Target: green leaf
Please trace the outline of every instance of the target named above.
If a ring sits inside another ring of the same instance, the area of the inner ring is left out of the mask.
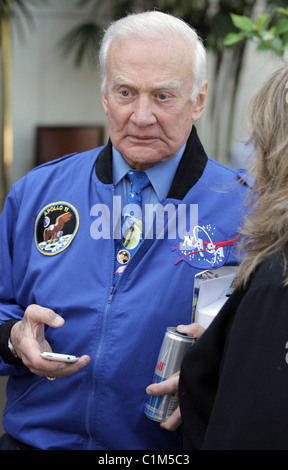
[[[275,38],[274,40],[273,38],[272,45],[273,49],[275,52],[279,52],[282,55],[284,51],[283,50],[283,43],[281,39],[279,38]]]
[[[269,50],[273,52],[277,55],[279,56],[283,56],[284,52],[282,41],[278,38],[275,38],[275,39],[268,41],[264,41],[260,42],[256,49],[256,50],[261,51],[265,51]]]
[[[224,45],[226,46],[230,46],[236,44],[240,42],[244,39],[243,35],[242,35],[235,33],[230,33],[225,37],[224,41]]]
[[[283,34],[281,38],[283,43],[283,46],[286,48],[288,45],[288,32],[284,34]]]
[[[256,28],[261,31],[267,22],[269,18],[269,15],[267,15],[260,13],[258,16],[256,23]]]
[[[285,15],[288,16],[288,8],[286,9],[280,7],[276,9],[276,11]]]
[[[254,25],[253,21],[249,18],[245,16],[233,14],[231,14],[232,21],[234,25],[235,26],[241,30],[245,32],[251,32],[253,29]]]
[[[275,35],[280,35],[285,33],[288,32],[288,19],[286,19],[279,21],[275,26],[274,31]]]

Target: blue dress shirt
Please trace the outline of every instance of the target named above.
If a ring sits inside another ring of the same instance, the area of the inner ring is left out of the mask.
[[[186,143],[174,157],[166,161],[160,163],[147,169],[146,173],[151,183],[148,187],[143,190],[142,195],[142,204],[157,204],[166,198],[172,183],[179,163],[185,150]],[[113,181],[115,188],[115,196],[121,196],[122,208],[126,201],[127,201],[131,186],[127,178],[125,178],[126,173],[131,169],[127,162],[123,158],[121,154],[113,147]]]

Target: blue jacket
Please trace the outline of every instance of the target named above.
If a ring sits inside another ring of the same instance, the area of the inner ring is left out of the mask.
[[[204,269],[237,263],[235,244],[229,244],[213,250],[207,243],[234,240],[243,214],[242,203],[247,186],[241,184],[235,171],[207,158],[194,127],[166,200],[162,204],[174,204],[177,213],[179,204],[188,208],[192,204],[198,204],[199,240],[204,240],[204,249],[190,255],[179,247],[183,242],[176,230],[176,238],[166,235],[145,240],[124,272],[116,288],[112,289],[114,241],[111,235],[107,237],[107,220],[113,228],[112,144],[80,154],[70,155],[35,168],[13,186],[1,215],[0,242],[0,323],[5,324],[8,320],[21,319],[26,306],[34,303],[52,309],[65,318],[65,325],[57,329],[46,327],[46,337],[54,351],[76,355],[89,354],[91,363],[79,373],[52,382],[31,373],[26,367],[1,361],[1,374],[9,376],[6,407],[4,411],[3,426],[7,432],[22,442],[40,449],[181,449],[181,432],[167,432],[143,413],[147,397],[145,389],[151,382],[160,346],[167,327],[191,323],[193,284],[195,274]]]

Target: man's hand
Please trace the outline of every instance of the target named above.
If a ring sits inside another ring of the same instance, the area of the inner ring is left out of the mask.
[[[150,395],[158,396],[169,395],[173,394],[178,393],[179,378],[180,370],[169,378],[162,382],[149,385],[146,389],[146,393]],[[170,417],[160,423],[161,427],[167,430],[172,431],[176,430],[180,425],[182,421],[181,416],[179,405],[175,410]],[[193,323],[188,325],[178,325],[176,330],[183,333],[187,333],[187,335],[192,337],[199,338],[203,333],[206,330],[197,323]]]
[[[51,351],[51,347],[45,338],[44,325],[56,328],[61,327],[64,323],[64,319],[52,310],[38,305],[31,305],[27,307],[22,320],[14,324],[10,333],[10,338],[13,346],[18,356],[22,361],[24,365],[28,367],[32,373],[42,376],[63,377],[74,373],[80,370],[90,362],[89,356],[82,356],[74,363],[64,363],[56,361],[50,361],[43,358],[39,355],[43,351]]]

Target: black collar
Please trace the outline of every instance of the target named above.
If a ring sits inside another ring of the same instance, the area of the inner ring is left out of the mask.
[[[197,133],[196,129],[193,125],[192,131],[188,139],[185,151],[180,162],[170,189],[167,198],[170,198],[182,200],[190,189],[195,185],[201,176],[205,168],[208,159]],[[112,144],[109,138],[107,146],[103,148],[98,157],[96,163],[96,175],[101,182],[105,184],[113,184],[112,163]]]

